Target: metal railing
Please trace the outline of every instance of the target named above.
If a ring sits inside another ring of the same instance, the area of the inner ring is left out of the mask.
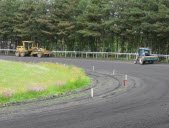
[[[14,55],[14,54],[16,50],[14,49],[0,49],[0,55]]]
[[[124,59],[129,60],[135,58],[136,58],[137,54],[138,53],[123,53],[107,52],[89,52],[73,51],[52,51],[55,57],[63,57],[67,58],[65,57],[78,58],[91,58],[100,59],[98,58],[105,59],[112,59],[110,58],[114,59],[112,58],[119,59]]]
[[[76,51],[52,51],[53,55],[56,57],[74,58],[86,58],[93,59],[91,58],[96,59],[109,59],[126,60],[132,60],[136,58],[138,54],[136,53],[124,53],[108,52],[92,52]],[[14,49],[0,49],[0,55],[14,55],[14,54],[16,50]],[[169,62],[169,55],[157,54],[156,54],[160,59],[160,61],[165,62]]]

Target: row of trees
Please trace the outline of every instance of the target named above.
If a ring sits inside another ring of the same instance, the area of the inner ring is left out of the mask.
[[[3,40],[10,40],[16,43],[16,45],[23,40],[34,40],[44,47],[55,50],[65,50],[88,51],[101,51],[124,52],[136,52],[138,47],[150,47],[154,52],[159,53],[168,54],[169,52],[169,4],[168,0],[0,0],[0,38]]]

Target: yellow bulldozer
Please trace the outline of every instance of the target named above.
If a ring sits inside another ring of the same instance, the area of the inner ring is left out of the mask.
[[[22,41],[22,46],[18,46],[17,45],[15,54],[17,57],[22,56],[20,57],[29,56],[35,56],[39,57],[46,56],[48,57],[51,56],[52,52],[48,50],[41,48],[39,48],[37,44],[37,47],[34,41]]]

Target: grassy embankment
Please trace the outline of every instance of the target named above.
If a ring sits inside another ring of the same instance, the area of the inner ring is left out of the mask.
[[[78,88],[84,87],[90,84],[90,80],[85,74],[83,70],[73,66],[65,66],[60,64],[48,63],[39,63],[35,64],[31,63],[16,62],[6,61],[0,60],[0,72],[1,70],[0,77],[0,104],[15,102],[19,102],[31,99],[48,96],[53,95],[57,95],[65,93],[74,90]]]

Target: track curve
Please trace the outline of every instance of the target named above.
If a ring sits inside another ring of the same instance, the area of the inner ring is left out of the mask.
[[[0,59],[11,60],[15,61],[36,62],[51,62],[55,63],[57,62],[65,64],[72,64],[85,69],[88,74],[95,79],[96,86],[101,87],[96,93],[97,95],[92,99],[89,98],[90,92],[82,94],[76,94],[76,96],[72,98],[70,95],[60,100],[65,102],[58,102],[56,99],[52,100],[37,102],[21,105],[12,106],[5,108],[1,108],[0,112],[1,116],[0,121],[0,126],[7,128],[22,128],[20,127],[30,128],[34,127],[39,128],[57,128],[55,127],[62,128],[169,128],[169,65],[161,64],[157,64],[135,65],[131,62],[117,61],[89,60],[77,59],[49,58],[30,58],[32,57],[19,58],[7,56],[0,56]],[[123,79],[124,74],[128,74],[129,78],[128,86],[124,88],[121,83]],[[111,76],[113,70],[116,70],[116,73],[120,74],[123,76]],[[95,72],[91,72],[93,66],[95,66]],[[113,86],[110,84],[113,83]]]

